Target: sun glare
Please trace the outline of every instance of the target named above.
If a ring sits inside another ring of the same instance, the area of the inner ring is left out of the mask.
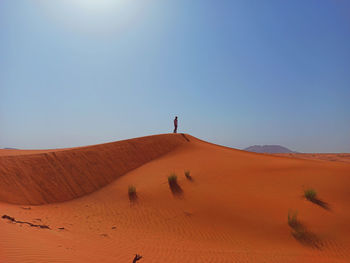
[[[125,5],[127,1],[125,0],[74,0],[69,2],[77,8],[81,8],[87,10],[85,11],[98,12],[108,12],[115,8],[122,8],[122,5]]]
[[[40,0],[41,4],[50,12],[50,16],[64,25],[69,28],[74,28],[82,32],[98,32],[100,33],[118,30],[128,27],[131,23],[139,20],[144,10],[144,6],[142,2],[138,2],[127,0],[71,0],[49,1]]]

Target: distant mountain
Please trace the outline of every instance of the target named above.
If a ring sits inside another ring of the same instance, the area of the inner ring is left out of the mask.
[[[246,151],[254,152],[259,153],[296,153],[285,147],[278,145],[255,145],[244,149]]]
[[[11,150],[16,150],[16,148],[11,148],[7,147],[2,149]]]

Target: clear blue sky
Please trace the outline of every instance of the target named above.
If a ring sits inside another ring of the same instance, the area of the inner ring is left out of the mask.
[[[179,131],[216,143],[239,148],[257,144],[280,144],[301,152],[350,152],[350,2],[346,0],[220,0],[152,0],[146,1],[114,0],[0,0],[0,147],[45,148],[80,146],[154,134],[171,132],[173,116],[179,115]]]

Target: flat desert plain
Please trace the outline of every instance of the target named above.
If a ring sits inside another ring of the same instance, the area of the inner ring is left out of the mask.
[[[307,159],[322,160],[327,161],[346,162],[350,163],[350,154],[348,153],[290,153],[286,154],[277,154],[281,156],[286,156],[298,158]]]
[[[20,150],[0,150],[0,263],[11,263],[98,262],[105,263],[126,262],[131,263],[136,253],[143,257],[138,262],[164,263],[205,262],[316,262],[350,262],[350,163],[343,160],[344,156],[334,156],[314,160],[312,155],[303,158],[293,155],[278,156],[252,153],[211,144],[185,134],[163,134],[98,145],[68,149],[32,151]],[[303,192],[312,189],[317,193],[310,200],[306,199]],[[168,177],[175,174],[178,179],[169,184]],[[132,196],[128,191],[133,186]]]

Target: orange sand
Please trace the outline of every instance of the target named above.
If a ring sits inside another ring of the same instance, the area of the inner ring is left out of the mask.
[[[177,262],[350,262],[350,164],[345,162],[318,161],[251,153],[210,144],[188,135],[168,134],[141,138],[101,145],[53,151],[1,154],[0,163],[0,216],[6,214],[18,220],[50,226],[51,230],[37,228],[0,219],[0,263],[51,262],[131,262],[135,253],[143,255],[139,263]],[[302,240],[294,238],[287,223],[287,214],[290,209],[298,211],[298,218],[312,235],[312,240]],[[321,199],[329,204],[329,210],[303,199],[303,190],[309,187],[314,188]],[[182,193],[175,195],[170,191],[167,178],[173,171],[177,174]],[[138,200],[130,204],[127,191],[129,185],[136,185]],[[193,181],[188,180],[184,175],[185,170],[190,170]]]
[[[276,154],[276,155],[293,157],[297,158],[308,159],[320,160],[329,161],[333,161],[346,162],[350,163],[350,154],[348,153],[290,153],[288,154]]]

